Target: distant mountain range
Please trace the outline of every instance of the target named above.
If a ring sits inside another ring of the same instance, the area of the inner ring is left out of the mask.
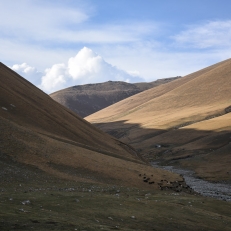
[[[81,85],[77,86],[70,87],[50,94],[51,97],[56,101],[75,112],[77,114],[82,117],[85,117],[96,112],[117,102],[136,94],[151,88],[170,82],[179,78],[179,76],[177,77],[161,79],[148,83],[144,82],[138,83],[133,84],[119,81],[110,81],[102,83]]]

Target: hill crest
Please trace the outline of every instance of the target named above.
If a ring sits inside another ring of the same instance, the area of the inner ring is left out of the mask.
[[[56,101],[70,109],[82,117],[85,117],[113,104],[131,96],[146,90],[174,80],[180,77],[175,77],[171,78],[162,79],[148,83],[142,82],[144,83],[135,83],[133,84],[120,81],[110,81],[102,83],[91,84],[81,85],[71,87],[55,92],[49,95]]]

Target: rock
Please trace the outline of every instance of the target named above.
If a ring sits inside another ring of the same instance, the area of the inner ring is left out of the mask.
[[[22,202],[23,205],[27,205],[31,204],[30,200],[26,200]]]

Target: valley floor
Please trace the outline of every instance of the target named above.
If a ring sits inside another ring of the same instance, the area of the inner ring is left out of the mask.
[[[0,230],[90,230],[177,230],[231,230],[231,219],[230,215],[231,207],[231,203],[217,200],[200,196],[170,191],[148,190],[110,185],[78,183],[71,181],[63,181],[51,178],[43,179],[43,181],[37,179],[30,182],[1,182],[0,191]]]

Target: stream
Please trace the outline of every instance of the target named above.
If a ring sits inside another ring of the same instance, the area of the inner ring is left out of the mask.
[[[172,166],[161,166],[156,162],[152,162],[151,165],[156,168],[159,168],[182,175],[187,185],[191,187],[194,191],[204,196],[208,197],[212,197],[220,200],[231,201],[231,184],[221,183],[214,183],[206,181],[197,177],[196,177],[194,172],[190,170],[185,170],[176,168]]]

